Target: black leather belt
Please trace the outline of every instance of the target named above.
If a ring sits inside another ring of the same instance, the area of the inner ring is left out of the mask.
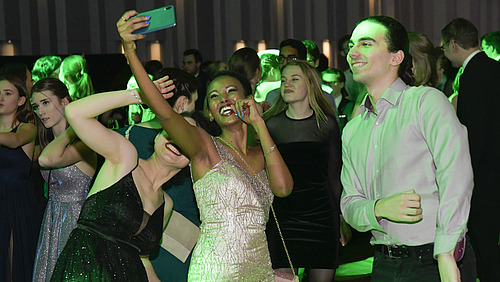
[[[403,245],[399,246],[381,245],[376,245],[376,249],[383,254],[388,256],[390,258],[409,258],[411,257],[416,258],[424,256],[433,256],[433,252],[434,244],[432,243],[416,246],[409,246]]]

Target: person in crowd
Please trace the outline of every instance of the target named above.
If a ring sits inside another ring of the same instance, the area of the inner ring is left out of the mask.
[[[316,68],[319,66],[320,54],[321,54],[319,48],[315,42],[311,40],[303,40],[302,42],[306,48],[307,50],[307,57],[306,61],[314,67]]]
[[[13,75],[17,77],[22,80],[24,84],[25,82],[25,87],[29,94],[33,85],[34,81],[32,77],[32,74],[28,67],[25,63],[17,62],[12,62],[14,63],[10,63],[4,64],[0,70],[0,75],[4,76],[9,75]]]
[[[59,75],[59,79],[66,84],[69,90],[70,96],[74,102],[75,101],[88,96],[94,94],[93,84],[91,78],[88,73],[87,64],[86,59],[79,55],[70,55],[62,61]]]
[[[194,111],[199,83],[197,79],[192,75],[180,69],[168,68],[162,68],[154,77],[155,81],[167,76],[172,80],[175,87],[173,91],[173,96],[166,100],[178,114],[184,113],[189,114]],[[197,209],[194,193],[192,187],[192,183],[188,167],[182,169],[179,173],[162,186],[163,190],[170,196],[174,204],[173,209],[178,212],[184,217],[196,226],[200,225],[199,213]],[[139,158],[146,159],[150,157],[154,152],[152,145],[155,137],[162,128],[156,116],[154,119],[147,122],[141,123],[118,129],[117,132],[126,137],[134,145],[138,152]],[[150,259],[156,274],[161,281],[186,281],[190,262],[191,255],[183,262],[170,252],[164,248],[160,248],[158,253],[152,253]]]
[[[257,85],[256,90],[254,96],[255,101],[260,103],[265,101],[268,92],[274,89],[279,88],[281,83],[280,81],[281,73],[279,68],[278,59],[277,61],[278,56],[274,54],[270,53],[265,53],[260,56],[261,61],[262,73],[261,79]]]
[[[461,67],[462,71],[459,79],[457,109],[458,118],[467,128],[474,179],[474,188],[468,225],[468,232],[476,257],[478,276],[481,281],[498,281],[500,277],[500,255],[498,247],[498,243],[500,232],[500,208],[496,200],[500,197],[499,185],[500,181],[500,161],[500,147],[496,144],[500,137],[500,132],[496,129],[500,127],[500,120],[495,116],[496,106],[495,102],[500,94],[497,81],[500,76],[500,62],[490,58],[479,49],[478,31],[472,22],[462,18],[456,18],[449,23],[441,30],[443,54],[449,59],[454,67]]]
[[[158,248],[162,236],[162,232],[171,215],[173,203],[169,196],[161,190],[161,185],[171,178],[190,162],[181,152],[165,131],[159,132],[154,141],[154,154],[146,160],[138,157],[138,153],[131,142],[119,134],[103,126],[95,117],[111,109],[142,102],[139,96],[140,89],[109,92],[85,97],[66,106],[65,111],[67,120],[77,135],[90,149],[103,156],[105,160],[97,175],[80,214],[76,228],[72,231],[66,244],[57,261],[51,281],[81,280],[90,281],[114,280],[121,281],[159,281],[147,256]],[[170,90],[168,82],[161,81],[160,85],[165,93]]]
[[[207,69],[207,76],[208,80],[212,80],[211,79],[217,72],[221,71],[228,70],[228,66],[226,62],[224,61],[215,61],[208,64]]]
[[[360,114],[349,122],[344,129],[342,137],[342,150],[343,166],[341,174],[343,189],[341,208],[344,218],[351,226],[360,231],[372,231],[371,243],[376,246],[371,281],[386,281],[390,280],[415,281],[458,281],[461,276],[456,262],[463,255],[464,241],[472,191],[472,169],[468,152],[467,131],[459,121],[451,105],[440,91],[431,87],[411,87],[413,81],[408,34],[403,25],[391,17],[383,16],[372,16],[358,22],[351,36],[348,59],[355,80],[365,85],[368,92],[361,103]]]
[[[340,182],[341,156],[340,131],[333,106],[326,100],[321,88],[321,80],[315,67],[304,61],[292,61],[283,67],[281,79],[281,93],[276,102],[264,115],[269,132],[291,173],[294,181],[293,191],[288,197],[275,199],[273,205],[277,220],[291,260],[294,267],[305,268],[310,281],[333,281],[338,263],[338,253],[340,246],[340,218],[339,209],[342,187]],[[273,267],[282,271],[291,272],[289,261],[275,222],[271,219],[267,226],[266,231]]]
[[[64,114],[64,109],[71,101],[67,87],[58,78],[45,78],[36,82],[32,89],[31,101],[33,109],[37,117],[38,141],[42,151],[38,161],[42,169],[42,174],[48,185],[49,200],[45,212],[39,237],[33,274],[33,281],[49,281],[59,254],[65,245],[70,233],[76,226],[78,217],[89,190],[90,183],[96,169],[97,159],[96,154],[77,138],[73,129],[69,127]]]
[[[337,54],[339,68],[344,71],[349,70],[349,66],[347,62],[347,55],[349,51],[349,46],[350,34],[346,34],[342,36],[337,40],[337,48],[338,56]]]
[[[48,56],[44,56],[37,59],[33,67],[32,74],[33,81],[36,82],[42,79],[50,77],[57,78],[59,77],[60,68],[62,61],[61,57],[57,56],[50,55]]]
[[[191,74],[195,76],[199,81],[200,87],[198,91],[199,98],[197,101],[195,109],[198,110],[203,110],[203,102],[205,98],[206,93],[206,89],[208,77],[207,73],[200,69],[203,62],[203,58],[199,50],[195,49],[189,49],[183,52],[183,61],[182,70],[186,71]]]
[[[342,131],[346,124],[351,118],[352,112],[354,107],[354,103],[348,99],[348,95],[344,88],[345,84],[345,76],[343,72],[339,69],[335,68],[329,68],[324,71],[321,74],[322,81],[325,85],[329,86],[331,90],[330,94],[334,97],[339,119],[339,125]]]
[[[409,52],[412,58],[412,64],[413,66],[412,71],[415,79],[414,84],[416,86],[421,86],[419,85],[435,87],[438,83],[438,78],[436,70],[436,63],[435,50],[434,46],[430,40],[427,36],[421,33],[409,32],[408,34],[410,45]]]
[[[137,12],[128,10],[117,23],[125,53],[141,88],[141,98],[147,102],[173,140],[177,141],[181,149],[190,159],[194,190],[201,217],[200,234],[192,256],[188,277],[188,281],[215,280],[273,281],[273,274],[264,229],[269,216],[269,208],[274,194],[283,197],[291,193],[293,182],[291,176],[262,119],[256,110],[255,101],[247,96],[251,94],[250,83],[242,76],[232,72],[223,72],[216,75],[207,87],[206,105],[208,118],[218,124],[222,129],[221,136],[213,137],[200,128],[192,126],[173,110],[150,81],[137,56],[135,41],[145,37],[131,33],[138,28],[147,25],[145,17],[133,17]],[[247,124],[253,125],[260,138],[261,146],[247,146]]]
[[[248,47],[244,47],[234,52],[228,59],[228,70],[238,73],[242,74],[250,83],[252,88],[252,96],[255,92],[257,84],[260,80],[262,75],[262,70],[261,61],[257,53],[254,49]]]
[[[40,216],[38,212],[32,186],[29,177],[33,157],[36,134],[36,127],[33,123],[33,114],[27,96],[26,83],[13,75],[0,77],[0,281],[28,281],[32,279],[33,264],[40,222]]]
[[[500,31],[495,31],[484,35],[481,39],[481,50],[485,52],[487,56],[495,60],[500,61]]]
[[[439,83],[435,86],[441,91],[448,97],[449,97],[453,94],[453,90],[452,85],[457,73],[458,69],[453,67],[450,61],[444,55],[442,50],[438,46],[435,49],[437,59],[436,62],[436,72],[438,77],[437,82]]]

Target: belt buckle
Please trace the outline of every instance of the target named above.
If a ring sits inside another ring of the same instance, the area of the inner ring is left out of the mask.
[[[388,252],[388,254],[389,258],[393,259],[397,259],[409,257],[407,256],[409,255],[404,253],[400,250],[398,253],[398,255],[393,254],[392,246],[390,245],[386,245]],[[397,246],[398,251],[400,248],[407,249],[404,246]]]

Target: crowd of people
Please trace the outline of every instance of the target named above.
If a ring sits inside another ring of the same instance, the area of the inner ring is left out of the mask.
[[[248,47],[236,50],[227,60],[204,62],[200,50],[191,49],[184,51],[182,68],[166,67],[159,61],[140,62],[136,42],[145,36],[133,32],[149,24],[148,18],[129,10],[115,23],[133,76],[123,90],[95,94],[84,55],[39,57],[32,69],[22,63],[9,63],[0,67],[0,281],[275,281],[276,277],[298,281],[299,268],[301,281],[333,281],[352,235],[369,231],[374,252],[371,281],[499,281],[500,277],[500,211],[496,201],[500,196],[500,177],[499,120],[494,117],[497,95],[495,84],[500,74],[500,30],[480,37],[476,28],[468,19],[456,18],[441,29],[442,41],[436,47],[424,33],[408,32],[400,22],[388,16],[373,16],[359,20],[351,34],[338,39],[338,51],[345,59],[345,69],[329,67],[317,45],[311,40],[284,39],[277,49],[260,52]],[[124,118],[126,126],[119,128],[116,117]]]

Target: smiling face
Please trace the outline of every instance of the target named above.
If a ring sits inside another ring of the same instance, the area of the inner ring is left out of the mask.
[[[207,90],[208,108],[210,120],[214,120],[219,126],[241,120],[236,115],[234,104],[236,100],[245,98],[243,87],[238,79],[230,76],[221,76],[213,80],[209,85]]]
[[[281,81],[281,95],[286,104],[301,103],[308,103],[308,89],[306,81],[307,78],[304,74],[301,69],[298,65],[288,65],[283,69]]]
[[[64,108],[69,103],[67,99],[60,100],[52,91],[46,90],[42,92],[34,92],[32,96],[33,109],[40,120],[46,128],[61,127],[61,129],[65,129],[67,124],[64,114]]]
[[[13,115],[17,112],[18,108],[23,105],[26,101],[26,97],[22,96],[19,96],[19,92],[17,88],[13,84],[7,80],[0,80],[0,115],[2,116]]]
[[[156,136],[155,141],[154,150],[157,155],[169,165],[175,168],[181,169],[185,167],[190,163],[189,159],[184,155],[179,147],[175,144],[173,140],[170,139],[167,133],[164,130]],[[196,124],[194,120],[190,118],[185,118],[191,125],[196,126]]]
[[[386,39],[386,35],[387,29],[382,25],[378,23],[368,21],[364,21],[356,26],[349,42],[350,50],[348,56],[348,62],[353,73],[354,80],[363,84],[367,87],[372,84],[377,83],[380,79],[384,79],[388,75],[393,75],[394,67],[393,57],[395,53],[388,52],[388,45]],[[397,65],[395,71],[397,77]]]

